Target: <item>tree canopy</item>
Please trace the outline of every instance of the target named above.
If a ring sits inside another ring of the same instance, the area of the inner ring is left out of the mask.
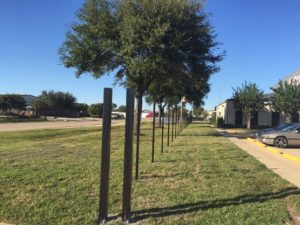
[[[271,102],[272,106],[276,111],[283,112],[287,115],[287,119],[291,122],[291,118],[292,114],[297,113],[300,111],[300,86],[298,85],[290,84],[287,82],[279,81],[277,87],[273,88],[271,88],[273,92],[273,94],[271,98]]]
[[[263,109],[265,105],[265,101],[264,92],[260,89],[258,88],[257,84],[249,82],[249,83],[245,82],[241,87],[237,87],[236,89],[233,89],[234,93],[232,98],[234,103],[234,105],[237,110],[241,110],[246,113],[247,124],[247,128],[250,129],[251,127],[251,119],[253,118],[254,114],[255,113]]]
[[[142,97],[154,81],[165,85],[165,81],[173,84],[180,83],[182,88],[179,93],[177,86],[169,86],[168,97],[175,97],[181,99],[184,95],[196,103],[200,102],[209,90],[208,81],[211,75],[219,69],[217,64],[222,58],[222,54],[217,53],[217,46],[216,37],[200,2],[192,0],[87,0],[77,14],[77,20],[72,25],[59,52],[62,62],[66,67],[75,69],[77,78],[86,73],[92,74],[94,78],[99,78],[105,74],[113,74],[117,83],[136,89],[137,103],[137,121],[136,125],[137,143],[137,157],[136,162],[138,162],[139,135],[142,106]],[[155,99],[157,91],[154,87],[149,93]]]
[[[33,107],[39,112],[43,112],[46,114],[54,116],[69,116],[74,113],[75,110],[76,112],[76,98],[71,94],[67,92],[44,91],[42,91],[42,93],[33,103]]]
[[[4,111],[2,112],[7,112],[7,110],[11,110],[15,109],[17,110],[21,110],[25,109],[26,105],[24,98],[23,99],[20,95],[12,94],[2,94],[4,95],[0,95],[0,110]]]
[[[103,111],[103,104],[101,103],[96,103],[98,104],[93,104],[89,106],[89,112],[92,117],[102,117]]]
[[[121,105],[119,106],[117,111],[120,112],[126,112],[126,106],[125,105]]]
[[[221,60],[222,56],[214,53],[214,48],[218,45],[215,39],[214,31],[210,25],[200,3],[188,0],[124,0],[120,1],[98,0],[87,0],[77,14],[78,21],[73,23],[64,43],[59,52],[63,63],[67,67],[75,68],[77,76],[90,72],[94,77],[98,78],[109,72],[113,72],[117,80],[128,86],[136,88],[138,94],[143,95],[153,80],[162,78],[166,71],[177,79],[181,76],[194,76],[198,83],[206,83],[211,74],[219,68],[215,64]]]

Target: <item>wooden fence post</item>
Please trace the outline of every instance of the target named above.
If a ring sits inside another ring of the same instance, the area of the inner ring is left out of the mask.
[[[111,122],[112,100],[112,89],[110,88],[105,88],[104,91],[103,114],[102,125],[102,139],[101,160],[101,164],[100,187],[99,209],[98,222],[102,223],[107,220],[108,216],[108,202],[109,180],[110,158],[110,151],[111,129]]]
[[[124,166],[123,189],[123,198],[122,213],[122,217],[123,221],[125,221],[129,220],[131,213],[131,203],[132,169],[133,147],[134,122],[134,105],[135,93],[134,89],[127,89],[126,104],[126,113],[125,136],[124,159]]]

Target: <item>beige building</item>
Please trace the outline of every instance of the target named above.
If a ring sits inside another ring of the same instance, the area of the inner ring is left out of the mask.
[[[225,126],[226,125],[236,127],[246,127],[247,122],[246,119],[246,114],[241,111],[237,111],[234,106],[233,102],[230,98],[224,102],[216,106],[216,114],[217,118],[219,117],[223,118]],[[270,107],[267,106],[264,110],[257,112],[254,116],[251,121],[252,128],[265,127],[273,127],[278,125],[278,124],[286,122],[286,118],[282,113],[276,112],[271,111]]]
[[[225,125],[237,127],[246,127],[246,118],[245,114],[241,111],[237,111],[235,108],[232,100],[229,99],[216,106],[216,117],[222,117]],[[252,128],[265,127],[272,127],[276,126],[281,123],[286,123],[286,118],[284,114],[279,112],[275,112],[271,110],[270,106],[267,105],[265,109],[256,113],[254,117],[251,122]],[[292,83],[296,85],[300,85],[300,68],[294,72],[286,77],[282,80],[283,82],[287,81],[288,83]],[[292,116],[292,122],[299,122],[299,113]],[[277,85],[272,86],[276,87]]]

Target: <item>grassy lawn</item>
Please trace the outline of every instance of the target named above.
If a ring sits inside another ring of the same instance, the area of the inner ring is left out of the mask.
[[[47,121],[43,118],[24,118],[26,119],[17,118],[1,117],[0,118],[0,124],[3,123],[12,123],[27,122],[39,122],[43,121],[41,122]]]
[[[133,193],[132,197],[133,221],[145,225],[169,225],[216,224],[235,225],[246,224],[261,225],[292,224],[290,216],[300,212],[300,190],[283,180],[253,158],[224,138],[219,136],[214,129],[206,125],[194,124],[186,128],[163,154],[160,154],[160,142],[157,138],[156,149],[156,162],[151,164],[151,127],[149,123],[142,126],[141,148],[140,181],[133,181]],[[99,181],[99,165],[101,132],[99,128],[83,128],[79,129],[40,130],[21,132],[2,132],[0,142],[0,221],[15,223],[23,225],[94,224],[98,205]],[[110,185],[110,214],[117,214],[121,211],[122,195],[122,178],[123,160],[124,130],[121,126],[112,128],[111,178]],[[113,221],[109,224],[120,224],[120,221]],[[161,134],[157,129],[157,137]]]

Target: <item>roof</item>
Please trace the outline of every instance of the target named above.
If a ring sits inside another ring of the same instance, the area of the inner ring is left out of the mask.
[[[225,103],[233,101],[233,100],[234,99],[231,98],[227,99],[224,101],[220,103],[215,107],[217,107]]]
[[[26,104],[26,106],[32,106],[33,101],[36,100],[37,97],[32,95],[20,95],[24,100]]]
[[[296,84],[300,84],[300,68],[296,70],[292,73],[282,79],[283,83],[284,82],[287,81],[285,82]],[[273,87],[273,88],[277,88],[278,87],[278,83],[276,83]]]

